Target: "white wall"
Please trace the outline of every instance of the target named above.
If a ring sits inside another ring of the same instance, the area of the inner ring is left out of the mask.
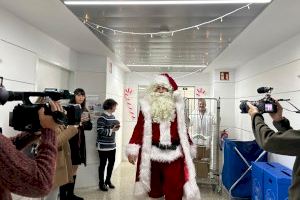
[[[241,138],[246,139],[244,140],[254,139],[251,128],[250,117],[246,114],[240,114],[238,108],[240,99],[244,99],[257,100],[263,97],[265,95],[260,95],[256,93],[256,88],[264,86],[269,86],[274,87],[273,96],[275,98],[290,98],[292,103],[293,103],[298,107],[300,107],[300,77],[299,79],[300,71],[300,34],[282,43],[264,54],[250,61],[246,64],[238,69],[236,75],[236,119],[235,123]],[[268,157],[272,161],[276,161],[291,168],[294,161],[294,157],[283,156],[272,154]],[[293,128],[299,129],[300,125],[299,114],[284,111],[284,115],[289,119]],[[266,114],[264,116],[268,124],[273,128],[270,117]],[[282,102],[282,107],[294,110],[293,108],[286,103]]]
[[[116,155],[115,168],[119,165],[122,159],[123,150],[122,145],[122,140],[124,132],[124,127],[125,125],[123,115],[124,90],[125,74],[123,70],[112,60],[109,58],[107,59],[106,78],[107,82],[106,89],[106,99],[111,98],[115,100],[118,103],[116,111],[114,114],[116,118],[120,121],[121,126],[119,130],[116,134],[116,146],[117,144]]]
[[[106,94],[106,57],[92,55],[80,54],[78,56],[78,66],[74,73],[74,86],[73,90],[77,88],[82,88],[86,91],[87,102],[90,95],[90,98],[99,97],[98,99],[100,104],[104,101]],[[87,187],[94,186],[98,185],[98,170],[99,162],[98,153],[95,146],[97,134],[96,133],[96,123],[94,120],[93,130],[89,131],[85,131],[86,142],[87,160],[87,167],[80,166],[77,175],[76,187]]]
[[[41,59],[49,63],[58,65],[66,69],[71,69],[76,66],[77,53],[66,46],[57,42],[57,41],[8,12],[0,7],[0,22],[1,26],[0,37],[0,76],[3,76],[5,80],[4,83],[8,90],[21,91],[33,91],[38,87],[36,86],[37,80],[37,68],[39,64],[39,60]],[[16,102],[8,103],[4,106],[0,106],[1,114],[0,126],[2,126],[5,134],[11,133],[14,134],[14,131],[8,127],[8,112],[11,111]]]
[[[70,71],[67,70],[55,65],[40,59],[39,58],[36,70],[37,75],[36,80],[36,90],[38,91],[42,91],[46,88],[68,89],[70,88],[69,81],[70,83]]]
[[[1,23],[0,39],[13,44],[21,48],[26,49],[37,55],[41,59],[67,69],[73,69],[76,65],[76,61],[77,53],[66,46],[58,42],[44,33],[22,20],[12,14],[4,9],[0,8],[0,25]]]
[[[218,98],[220,98],[220,115],[221,119],[220,124],[220,130],[228,129],[230,133],[229,137],[232,138],[236,138],[235,132],[233,130],[234,125],[235,121],[235,117],[233,112],[235,104],[235,70],[233,69],[215,69],[213,75],[213,97]],[[229,72],[229,80],[220,80],[220,72]]]

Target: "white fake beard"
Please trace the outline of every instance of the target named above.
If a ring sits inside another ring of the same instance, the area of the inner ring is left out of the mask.
[[[175,117],[175,103],[171,93],[167,92],[161,93],[156,92],[152,92],[150,95],[151,114],[153,122],[157,122],[158,123],[162,121],[174,121]]]

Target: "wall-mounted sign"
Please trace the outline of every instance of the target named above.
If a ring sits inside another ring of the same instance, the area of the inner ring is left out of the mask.
[[[201,88],[197,88],[196,91],[196,96],[201,97],[203,97],[204,96],[206,91],[202,88],[200,87]]]
[[[229,72],[220,72],[220,80],[229,80]]]

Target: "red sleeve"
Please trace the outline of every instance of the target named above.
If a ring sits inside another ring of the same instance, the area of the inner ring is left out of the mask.
[[[144,123],[144,117],[142,113],[143,112],[140,112],[138,118],[137,123],[135,127],[132,135],[130,139],[129,143],[126,148],[126,155],[136,155],[136,157],[139,153],[139,151],[143,142]]]
[[[134,129],[133,133],[129,142],[131,144],[135,144],[142,145],[143,138],[144,126],[144,117],[141,111],[140,112],[138,118],[137,123]]]
[[[56,145],[56,139],[55,132],[49,129],[42,129],[41,142],[38,149],[38,154],[34,160],[30,158],[20,151],[18,151],[11,141],[11,140],[7,138],[0,134],[0,185],[6,189],[10,191],[19,195],[30,197],[39,197],[44,196],[50,192],[52,187],[54,174],[57,150]]]

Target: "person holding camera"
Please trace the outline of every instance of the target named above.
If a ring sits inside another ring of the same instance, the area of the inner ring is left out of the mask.
[[[52,189],[54,173],[55,169],[57,152],[55,130],[58,126],[50,115],[44,115],[45,110],[42,108],[38,111],[41,128],[41,139],[40,144],[37,150],[37,155],[33,160],[20,151],[16,144],[20,142],[24,137],[26,141],[30,141],[28,139],[35,135],[31,133],[22,133],[12,138],[8,138],[1,134],[0,135],[0,200],[12,200],[11,192],[20,195],[30,197],[39,197],[47,195]],[[62,109],[58,103],[50,101],[50,104],[52,112]]]
[[[249,108],[248,112],[251,117],[252,121],[252,127],[255,138],[260,147],[269,152],[279,154],[293,156],[297,156],[293,168],[293,177],[292,184],[289,189],[289,200],[300,200],[300,130],[294,130],[290,125],[289,120],[282,116],[283,110],[282,106],[276,100],[277,109],[277,113],[270,113],[270,115],[273,120],[273,124],[279,132],[276,132],[271,129],[265,124],[264,119],[258,108],[247,102]]]
[[[116,187],[111,183],[111,177],[115,161],[116,147],[115,136],[115,132],[119,130],[120,126],[119,121],[115,119],[114,113],[116,109],[117,103],[114,99],[108,99],[104,101],[103,106],[104,111],[98,119],[97,122],[97,140],[96,144],[99,155],[100,163],[98,170],[99,176],[99,189],[103,191],[108,191],[108,187],[112,189]],[[104,172],[107,164],[107,172],[105,182],[104,179]],[[108,160],[108,165],[107,163]]]
[[[67,125],[69,126],[62,125],[58,125],[55,131],[57,138],[57,150],[56,169],[54,173],[54,180],[52,190],[49,194],[40,200],[57,200],[59,192],[59,186],[69,183],[73,182],[73,172],[71,160],[71,155],[69,143],[69,139],[76,135],[78,132],[78,125]],[[36,150],[40,143],[40,136],[37,139],[31,142],[31,145],[29,145],[23,149],[23,152],[27,154],[29,157],[33,158],[37,155]],[[39,97],[34,104],[44,104],[47,102],[47,98],[43,97]],[[67,198],[61,195],[59,199],[63,200]],[[64,112],[66,115],[66,111],[61,108],[60,112]]]
[[[83,198],[79,197],[74,194],[74,189],[76,181],[76,177],[78,166],[82,164],[83,163],[86,167],[86,150],[85,137],[84,130],[90,130],[92,129],[92,125],[88,111],[86,107],[86,100],[85,91],[81,88],[77,88],[74,92],[74,96],[70,101],[71,104],[77,104],[81,105],[82,114],[81,116],[81,120],[80,124],[78,128],[78,134],[77,134],[69,140],[69,143],[71,151],[71,157],[73,172],[73,182],[60,186],[60,194],[61,200],[67,199],[68,200],[83,200]]]
[[[74,181],[73,178],[73,171],[71,157],[71,152],[70,148],[69,143],[68,141],[78,133],[78,126],[72,125],[67,126],[61,125],[59,125],[56,129],[55,131],[57,136],[57,150],[56,169],[54,173],[54,180],[52,190],[49,194],[41,199],[42,200],[57,200],[57,199],[59,192],[59,187],[68,183],[72,183]],[[61,193],[60,198],[62,200],[66,200],[66,196],[64,196]]]

